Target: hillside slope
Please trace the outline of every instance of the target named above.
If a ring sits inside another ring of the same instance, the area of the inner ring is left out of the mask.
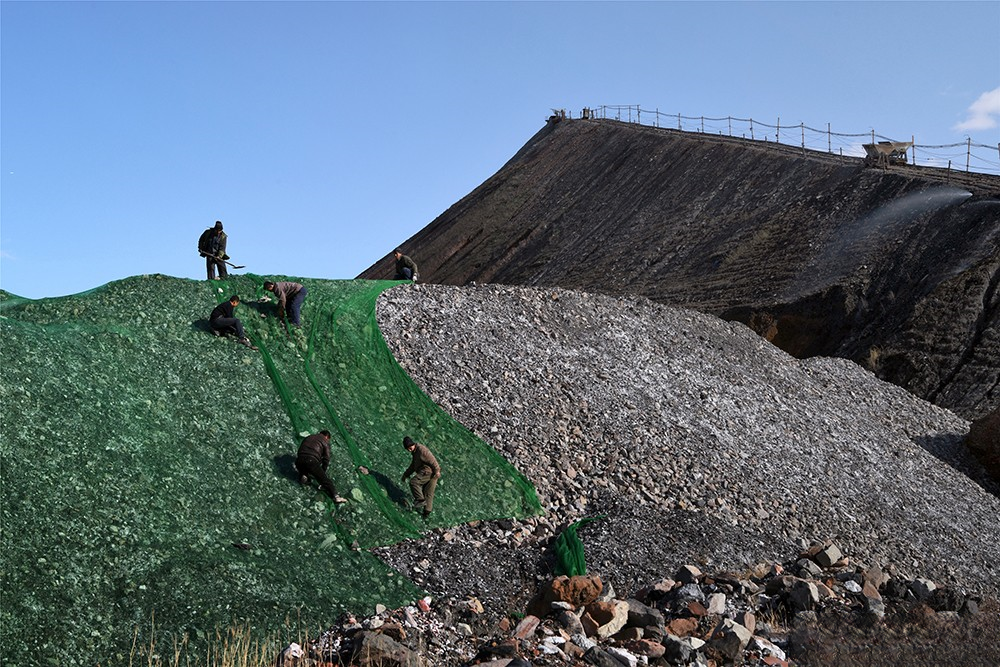
[[[604,120],[552,121],[530,140],[502,169],[402,245],[418,263],[423,281],[455,285],[482,282],[544,286],[642,296],[743,322],[796,357],[839,356],[858,361],[887,380],[972,420],[1000,403],[1000,178],[977,174],[959,182],[942,170],[901,167],[888,171],[863,167],[861,161],[729,138],[677,132]],[[362,278],[392,277],[390,256],[361,273]]]
[[[308,280],[302,330],[286,330],[273,315],[273,305],[259,301],[262,279],[251,274],[220,283],[151,276],[128,278],[76,296],[31,301],[0,293],[0,404],[4,405],[0,434],[0,664],[122,664],[137,631],[139,644],[171,645],[186,635],[197,649],[217,630],[244,624],[258,636],[296,637],[301,628],[317,628],[344,611],[360,612],[410,602],[423,593],[361,548],[388,544],[435,527],[482,519],[529,516],[539,510],[534,490],[504,459],[434,405],[396,365],[374,323],[374,298],[391,283]],[[407,433],[420,441],[434,434],[436,455],[451,471],[440,485],[434,514],[426,521],[404,508],[405,486],[397,481],[411,459],[400,443]],[[330,475],[349,503],[335,507],[316,487],[301,488],[292,464],[301,437],[325,428],[333,432]],[[216,303],[235,292],[245,299],[238,312],[259,352],[208,334],[206,318]]]

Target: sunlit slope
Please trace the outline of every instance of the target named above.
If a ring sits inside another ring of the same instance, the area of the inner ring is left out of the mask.
[[[420,591],[364,551],[349,548],[390,542],[428,527],[396,503],[405,496],[398,479],[409,458],[399,443],[405,433],[432,446],[445,469],[431,526],[479,518],[522,516],[539,511],[532,487],[494,451],[444,414],[403,375],[387,351],[371,316],[376,293],[392,284],[361,281],[303,281],[311,291],[303,311],[304,329],[288,331],[272,316],[272,305],[256,303],[261,278],[245,275],[220,284],[148,275],[116,282],[81,295],[34,301],[6,297],[0,304],[2,501],[0,505],[1,663],[30,664],[49,654],[64,664],[92,664],[126,654],[135,625],[146,640],[154,612],[159,638],[184,632],[196,637],[241,620],[263,632],[277,630],[291,617],[291,631],[328,624],[340,610],[410,602]],[[336,510],[318,490],[299,487],[290,464],[302,435],[325,428],[334,432],[331,476],[351,502]],[[205,319],[215,304],[233,292],[245,298],[238,311],[260,352],[208,335]]]

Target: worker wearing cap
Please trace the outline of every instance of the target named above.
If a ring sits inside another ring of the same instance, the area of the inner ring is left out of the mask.
[[[435,457],[426,446],[415,442],[408,436],[403,438],[403,447],[412,454],[411,464],[401,476],[404,482],[412,475],[409,484],[414,501],[414,508],[422,513],[424,519],[429,516],[433,508],[433,500],[437,482],[441,475],[441,469]]]
[[[228,275],[225,260],[230,259],[226,252],[227,236],[223,230],[223,225],[221,221],[216,221],[214,226],[205,230],[199,239],[198,247],[200,255],[206,258],[207,280],[216,280],[215,272],[217,267],[220,279],[226,279]]]

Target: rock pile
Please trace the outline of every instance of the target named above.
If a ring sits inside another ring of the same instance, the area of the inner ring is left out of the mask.
[[[495,285],[460,287],[421,285],[391,289],[379,299],[378,322],[400,364],[434,401],[504,455],[535,484],[546,513],[540,520],[456,527],[449,541],[438,535],[385,550],[382,557],[437,595],[462,588],[481,597],[496,594],[498,603],[533,586],[535,577],[547,572],[539,545],[570,523],[586,516],[605,516],[582,530],[589,565],[612,579],[616,590],[632,590],[688,561],[735,571],[757,562],[780,560],[799,541],[836,540],[844,550],[877,563],[893,563],[948,585],[994,594],[1000,590],[1000,542],[1000,489],[962,442],[970,423],[887,383],[849,361],[825,358],[796,360],[740,325],[641,299]],[[498,574],[481,565],[483,557],[496,562]],[[446,502],[446,472],[440,502]]]
[[[979,614],[979,599],[922,578],[906,579],[891,569],[865,565],[843,555],[835,543],[828,542],[803,549],[795,560],[782,564],[760,564],[742,573],[705,574],[693,564],[683,565],[674,575],[638,589],[633,596],[619,596],[597,576],[555,577],[544,582],[525,613],[491,622],[478,598],[421,599],[417,606],[382,611],[362,620],[347,617],[304,649],[292,644],[277,661],[283,666],[352,665],[388,667],[477,664],[492,667],[507,667],[579,664],[606,667],[635,667],[641,664],[698,667],[744,664],[783,667],[795,664],[788,654],[796,650],[794,629],[814,623],[819,616],[836,614],[846,623],[861,625],[881,622],[889,608],[920,605],[940,623],[958,623],[962,617]]]
[[[415,653],[398,664],[462,665],[473,659],[547,664],[579,649],[596,656],[609,652],[618,663],[641,653],[614,636],[637,629],[626,624],[604,637],[630,599],[664,614],[664,631],[644,631],[628,640],[653,642],[696,661],[740,644],[744,658],[755,652],[761,665],[781,657],[752,643],[754,635],[786,651],[788,622],[837,609],[878,617],[877,589],[884,604],[929,594],[919,579],[934,581],[949,601],[946,611],[971,611],[979,595],[995,596],[1000,589],[1000,490],[962,443],[970,424],[952,413],[921,400],[846,361],[820,358],[796,361],[741,325],[639,299],[492,285],[459,288],[421,284],[392,289],[379,299],[378,322],[400,364],[434,401],[504,455],[535,484],[547,514],[527,521],[502,520],[452,527],[375,552],[433,596],[430,612],[388,612],[329,635],[338,655],[374,653],[376,640],[395,651],[384,639],[362,641],[378,622],[391,627],[380,634]],[[551,610],[530,607],[540,587],[552,577],[551,541],[570,523],[586,517],[600,517],[580,530],[589,572],[601,578],[602,605],[585,621],[584,604]],[[825,551],[772,570],[757,563],[777,563],[804,546],[828,540],[853,558],[847,562]],[[716,574],[682,581],[680,571],[685,564]],[[447,464],[444,460],[438,504],[448,503]],[[686,636],[670,622],[695,618],[698,624]],[[539,624],[511,622],[531,609]],[[745,612],[755,615],[754,629],[739,622]],[[566,629],[576,615],[584,633]],[[880,586],[876,567],[891,577]]]

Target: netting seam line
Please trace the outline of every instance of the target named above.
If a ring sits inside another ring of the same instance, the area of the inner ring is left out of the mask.
[[[269,348],[258,335],[253,334],[252,338],[258,346],[266,370],[276,389],[296,434],[302,433],[306,428],[293,404],[291,392],[271,354]],[[311,368],[307,362],[306,373],[308,378],[326,411],[333,420],[338,431],[345,440],[353,440],[343,424],[336,414],[326,396],[320,389]],[[333,520],[333,516],[337,508],[332,499],[324,497],[324,502],[335,530],[339,536],[345,539],[354,537],[345,527]],[[409,537],[420,536],[416,527],[401,520],[401,517],[394,517],[383,509],[383,513],[399,528],[403,529]],[[380,506],[384,500],[378,489],[373,490],[368,488],[369,493]],[[307,360],[311,352],[311,345],[316,329],[311,326]],[[375,480],[363,479],[364,485],[370,486]],[[322,315],[322,308],[318,308],[317,316]],[[261,282],[257,278],[250,277],[255,282]],[[217,297],[213,285],[213,297]],[[227,298],[224,291],[222,299]]]
[[[361,475],[365,488],[383,513],[392,523],[405,530],[410,536],[419,536],[419,530],[415,525],[408,521],[396,507],[385,498],[374,479],[366,475]],[[338,426],[341,430],[350,455],[355,465],[363,465],[370,467],[369,460],[358,444],[353,434],[341,420],[337,419]],[[329,313],[332,334],[334,338],[338,338],[338,330],[336,326],[338,313],[350,308],[354,309],[356,302],[362,302],[368,297],[365,293],[350,296],[338,306]],[[321,397],[333,416],[333,408],[325,396]]]
[[[317,328],[311,327],[309,337],[305,365],[306,374],[316,394],[330,417],[347,448],[355,469],[355,476],[360,479],[361,485],[383,514],[394,524],[405,531],[409,537],[419,536],[419,531],[415,525],[405,519],[399,510],[384,497],[375,480],[371,476],[356,473],[358,466],[371,467],[371,463],[364,454],[351,433],[338,415],[327,395],[322,390],[313,370],[311,361],[314,355],[314,339]],[[331,335],[336,338],[336,315],[347,305],[352,305],[367,295],[366,293],[359,296],[350,296],[336,308],[330,309],[325,300],[320,303],[320,314],[324,320],[329,317]]]
[[[274,384],[294,430],[298,434],[305,430],[305,425],[300,423],[291,401],[291,393],[283,379],[266,345],[258,339],[257,344],[266,369]],[[346,542],[353,537],[344,527],[333,519],[337,505],[324,494],[324,503],[332,525],[338,537]]]
[[[400,283],[391,281],[376,281],[374,287],[365,294],[375,293],[376,299],[372,299],[369,305],[369,319],[378,333],[375,344],[383,355],[388,358],[398,373],[410,387],[410,391],[415,393],[431,403],[442,414],[444,419],[457,424],[467,431],[463,425],[438,406],[427,396],[398,363],[388,346],[382,333],[378,326],[375,308],[377,297],[382,292]],[[543,514],[536,490],[528,479],[493,447],[474,434],[470,432],[473,437],[483,443],[486,455],[498,463],[500,468],[507,471],[522,491],[522,505],[528,515],[538,515]]]

